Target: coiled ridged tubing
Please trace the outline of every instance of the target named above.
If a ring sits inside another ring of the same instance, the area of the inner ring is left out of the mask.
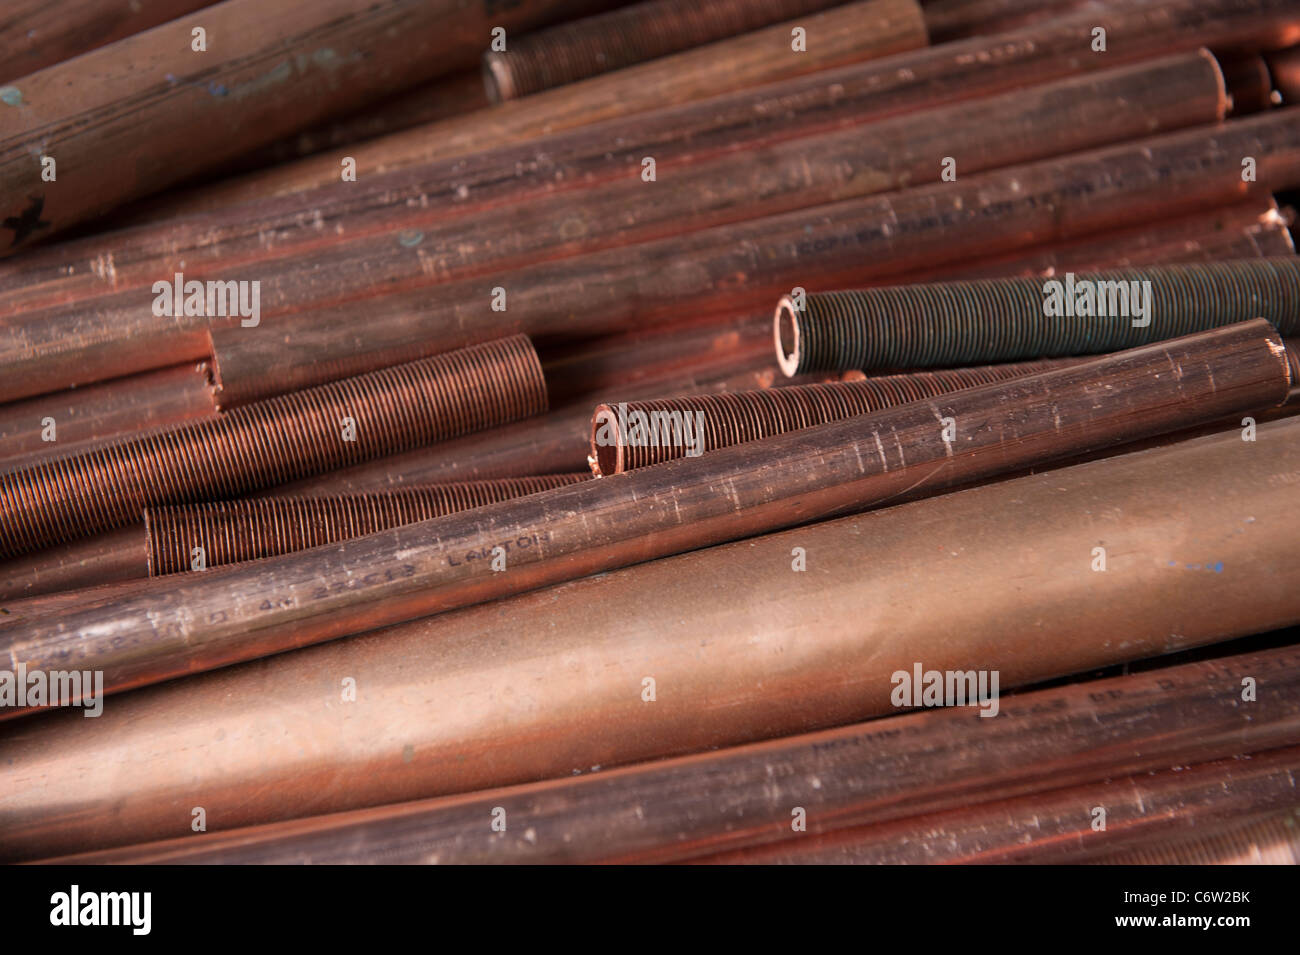
[[[546,411],[547,399],[540,362],[527,336],[511,336],[245,406],[216,418],[152,432],[0,475],[0,556],[7,557],[139,521],[144,507],[221,499],[422,446]]]
[[[1160,843],[1128,849],[1090,861],[1094,864],[1115,865],[1210,865],[1243,864],[1300,865],[1300,809],[1291,809],[1213,828],[1211,832],[1180,839],[1167,839]]]
[[[191,571],[193,548],[202,547],[204,566],[215,566],[263,558],[319,546],[591,479],[588,474],[558,474],[454,483],[363,494],[302,498],[269,498],[146,508],[144,513],[149,575],[154,576]]]
[[[859,380],[790,386],[783,388],[603,404],[593,414],[590,463],[595,474],[604,476],[687,456],[688,446],[701,453],[868,413],[913,401],[1062,367],[1072,361],[1034,361],[867,378]],[[674,423],[667,431],[651,423],[682,420],[681,416],[689,416],[690,442]],[[644,441],[633,436],[638,427],[652,439]]]
[[[1049,279],[1027,277],[899,286],[809,294],[801,312],[786,295],[776,307],[775,332],[778,361],[787,375],[830,370],[936,367],[1116,351],[1258,317],[1271,321],[1285,336],[1300,333],[1300,258],[1292,256],[1094,272]],[[1109,282],[1131,291],[1133,282],[1151,284],[1144,325],[1135,325],[1136,311],[1111,296]],[[1084,308],[1067,304],[1084,288],[1092,288],[1107,314],[1076,314]],[[1058,283],[1060,296],[1049,297],[1049,283]],[[1054,300],[1053,314],[1047,314],[1049,300]]]
[[[506,101],[750,31],[808,13],[838,5],[843,0],[708,0],[652,0],[511,39],[505,51],[484,53],[483,62],[488,95],[495,102]]]

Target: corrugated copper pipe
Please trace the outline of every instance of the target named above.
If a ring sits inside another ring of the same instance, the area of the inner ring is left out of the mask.
[[[1063,367],[1075,358],[922,372],[727,394],[685,396],[597,405],[592,420],[590,465],[596,476],[604,476],[833,421],[951,392]]]
[[[576,483],[590,476],[577,473],[465,482],[355,495],[294,498],[267,498],[145,508],[144,513],[149,577],[194,570],[194,548],[202,548],[204,567],[258,559],[323,545],[492,503]]]
[[[1230,824],[1214,827],[1208,832],[1130,848],[1090,861],[1095,864],[1118,865],[1237,865],[1241,864],[1300,865],[1300,809],[1291,808],[1253,819],[1233,820]]]
[[[514,336],[271,399],[220,416],[127,439],[0,476],[0,555],[9,556],[138,521],[145,506],[227,497],[541,413],[546,407],[546,392],[539,359],[526,336]]]
[[[510,39],[505,51],[488,51],[483,56],[484,78],[489,97],[496,103],[510,100],[746,32],[837,5],[841,0],[715,0],[702,4],[694,0],[650,0]]]
[[[781,297],[773,320],[777,359],[786,375],[829,370],[932,367],[1111,351],[1259,317],[1267,319],[1287,335],[1300,334],[1300,258],[1290,257],[1158,266],[1041,278],[1014,278],[885,287],[809,294],[800,309],[789,295]],[[1087,314],[1074,314],[1080,293],[1091,290]],[[1149,299],[1141,288],[1149,283]]]

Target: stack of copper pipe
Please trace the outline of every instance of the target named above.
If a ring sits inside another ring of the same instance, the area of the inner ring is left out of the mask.
[[[0,31],[0,245],[0,861],[152,862],[1293,863],[1300,858],[1300,641],[1300,264],[1289,232],[1300,181],[1300,7],[1287,0],[1112,0],[1071,3],[887,0],[461,2],[253,0],[157,3],[129,15],[105,0],[21,3]]]

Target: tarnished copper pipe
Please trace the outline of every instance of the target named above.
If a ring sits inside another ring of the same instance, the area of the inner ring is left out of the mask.
[[[1003,697],[996,717],[984,720],[973,706],[944,707],[871,722],[571,778],[307,819],[249,830],[197,835],[59,861],[136,863],[539,862],[616,863],[686,861],[740,848],[797,843],[833,829],[896,820],[1069,786],[1295,744],[1300,724],[1300,650],[1284,648]],[[1256,704],[1243,705],[1238,692],[1245,675],[1254,677],[1262,691]],[[58,853],[62,833],[51,831],[44,846]],[[504,813],[505,830],[492,823]],[[178,800],[172,812],[189,812]]]
[[[211,419],[111,442],[87,451],[0,475],[0,554],[7,557],[135,522],[145,506],[227,497],[537,414],[547,407],[541,366],[530,342],[522,335],[420,360],[274,399]]]
[[[1300,46],[1266,54],[1266,59],[1274,85],[1283,103],[1290,105],[1300,105]]]
[[[510,289],[519,267],[644,242],[940,179],[942,155],[956,156],[964,175],[1222,119],[1225,107],[1223,80],[1214,58],[1203,50],[950,107],[884,119],[865,138],[858,128],[822,134],[660,171],[663,188],[634,176],[482,211],[468,235],[463,217],[448,218],[435,204],[425,222],[352,238],[340,237],[323,247],[317,234],[308,254],[277,243],[276,256],[224,271],[219,260],[205,267],[185,266],[188,279],[219,278],[260,283],[260,321],[269,329],[281,326],[281,315],[319,315],[322,323],[367,307],[376,295],[421,294],[429,285],[470,279]],[[159,341],[191,342],[193,329],[230,322],[229,318],[153,316],[153,291],[130,287],[118,255],[114,267],[120,290],[15,316],[8,389],[49,390],[97,374],[112,374],[158,360]],[[155,261],[147,274],[170,275],[170,262]],[[88,273],[55,286],[86,282]],[[211,241],[204,257],[220,254]],[[323,316],[318,306],[335,306]]]
[[[71,591],[138,578],[148,563],[143,527],[136,525],[85,539],[57,545],[0,563],[0,623],[3,623],[4,606],[14,601],[62,591]]]
[[[766,44],[744,59],[762,64],[770,87],[747,92],[761,80],[752,75],[735,82],[736,64],[709,48],[676,55],[507,104],[483,116],[436,124],[361,144],[349,153],[357,159],[360,178],[523,141],[626,114],[630,103],[655,112],[634,117],[628,124],[628,151],[616,153],[626,171],[639,170],[642,156],[661,156],[672,143],[737,150],[753,144],[756,131],[772,135],[786,117],[817,113],[825,124],[862,122],[864,110],[878,116],[1029,85],[1076,72],[1105,69],[1153,56],[1207,46],[1274,49],[1300,41],[1300,15],[1288,0],[1170,0],[1158,3],[1108,5],[992,37],[980,37],[903,54],[878,64],[853,65],[774,85],[772,68],[788,69],[789,28],[785,25],[771,29],[784,55],[774,58]],[[338,182],[338,161],[333,157],[318,157],[206,190],[171,209],[178,214],[308,190]],[[817,31],[825,37],[794,59],[814,56],[819,43],[868,40],[874,47],[851,57],[858,61],[881,52],[871,28],[860,21],[844,29]],[[714,97],[693,107],[667,110],[667,89],[686,86],[694,95]],[[1105,28],[1109,43],[1104,57],[1091,52],[1093,29]],[[699,82],[702,76],[721,77],[735,93],[724,98],[715,78],[706,89]],[[610,151],[610,131],[601,131],[602,154]],[[831,10],[815,16],[830,19],[841,11]],[[714,137],[701,137],[702,130],[714,130]]]
[[[778,363],[787,375],[833,370],[937,367],[1111,351],[1257,317],[1267,318],[1285,335],[1300,334],[1300,257],[1287,257],[1159,266],[1064,275],[1045,283],[1041,278],[1007,278],[816,293],[797,303],[789,294],[779,299],[774,318],[774,341]]]
[[[483,54],[483,75],[489,97],[496,103],[511,100],[769,26],[776,23],[836,6],[839,0],[714,0],[706,5],[691,0],[647,0],[614,10],[531,33],[510,42],[504,51]],[[725,51],[717,50],[717,57],[725,58]],[[781,39],[789,40],[788,28]]]
[[[1243,864],[1300,865],[1300,810],[1293,808],[1254,819],[1236,820],[1229,824],[1211,827],[1211,831],[1155,844],[1147,844],[1097,859],[1096,863],[1118,865],[1239,865]]]
[[[103,671],[108,693],[223,665],[648,559],[889,502],[1284,402],[1290,383],[1282,342],[1268,322],[1257,320],[878,412],[485,507],[300,553],[150,582],[143,590],[55,615],[32,615],[0,630],[0,649],[30,670],[52,669],[73,644],[83,665]]]
[[[359,323],[355,307],[343,306],[284,316],[255,328],[211,328],[220,404],[225,407],[344,374],[379,368],[409,355],[444,350],[482,337],[522,332],[550,342],[763,307],[794,287],[833,288],[1064,239],[1128,223],[1141,216],[1170,216],[1300,182],[1300,111],[1278,110],[1215,127],[1197,129],[891,193],[521,268],[500,279],[506,307],[476,278],[398,294],[376,301]],[[1257,159],[1257,181],[1242,182],[1242,155]]]
[[[357,495],[297,498],[268,498],[145,508],[144,515],[149,577],[194,570],[193,550],[201,547],[205,567],[217,566],[298,551],[545,490],[576,483],[590,476],[580,473],[455,483]]]
[[[921,0],[933,43],[948,43],[969,37],[1005,31],[1069,14],[1082,6],[1099,6],[1089,0]]]

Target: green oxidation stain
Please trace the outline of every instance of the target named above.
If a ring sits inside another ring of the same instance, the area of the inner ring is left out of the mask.
[[[22,96],[21,92],[17,87],[11,86],[0,87],[0,102],[10,106],[17,106],[22,105]]]
[[[407,230],[400,233],[398,237],[399,244],[406,248],[412,248],[420,245],[424,237],[423,231]]]

